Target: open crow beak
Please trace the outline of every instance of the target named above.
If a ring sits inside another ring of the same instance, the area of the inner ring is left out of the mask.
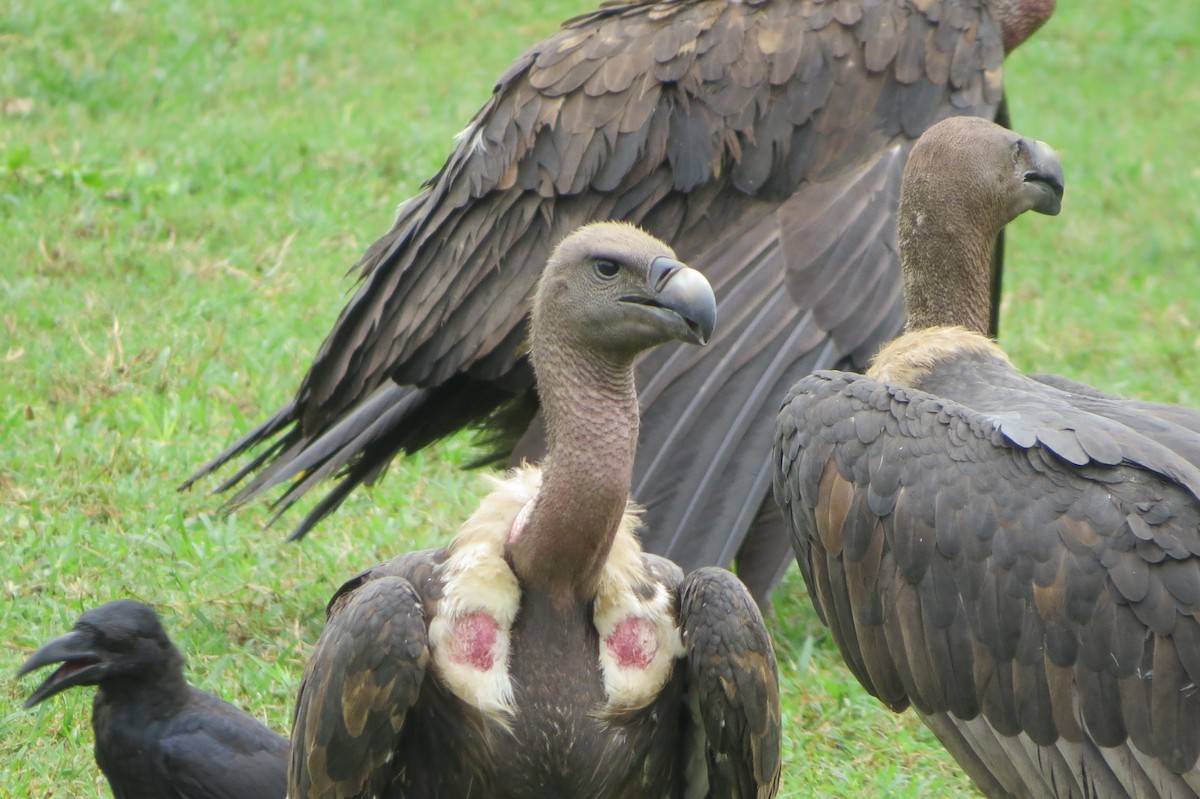
[[[106,665],[105,660],[95,652],[92,635],[76,630],[51,640],[31,655],[16,674],[17,679],[44,666],[59,663],[63,664],[47,677],[27,699],[24,706],[28,709],[54,695],[77,685],[95,684]]]

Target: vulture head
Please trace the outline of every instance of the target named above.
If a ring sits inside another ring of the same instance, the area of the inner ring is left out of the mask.
[[[929,128],[914,146],[904,171],[898,219],[900,255],[905,277],[906,312],[909,330],[955,324],[986,335],[990,305],[990,270],[995,240],[1004,226],[1027,210],[1055,216],[1060,211],[1064,186],[1063,169],[1058,155],[1046,144],[1023,136],[979,117],[951,117]]]
[[[18,678],[35,670],[56,663],[62,664],[41,683],[26,701],[25,707],[30,708],[50,697],[72,687],[83,685],[98,685],[111,681],[151,674],[172,664],[178,670],[182,665],[182,657],[169,639],[153,609],[142,603],[131,600],[118,600],[87,611],[77,620],[72,631],[48,642],[29,657],[17,673]]]
[[[585,226],[562,241],[550,257],[534,300],[531,321],[535,364],[538,350],[558,339],[607,359],[630,360],[640,352],[673,339],[704,345],[711,336],[715,322],[716,306],[712,289],[702,274],[680,263],[669,246],[628,223],[604,222]]]

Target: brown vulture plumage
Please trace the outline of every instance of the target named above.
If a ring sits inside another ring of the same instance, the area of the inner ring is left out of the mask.
[[[723,328],[704,354],[681,346],[663,347],[641,363],[642,438],[632,491],[646,509],[645,547],[688,568],[738,562],[742,577],[761,600],[778,580],[791,557],[777,509],[769,499],[771,430],[778,397],[813,368],[857,368],[902,326],[902,299],[893,228],[900,175],[911,143],[929,125],[952,114],[998,117],[1003,57],[1050,16],[1055,0],[664,0],[660,2],[613,2],[573,20],[517,58],[496,84],[494,94],[463,131],[453,154],[419,194],[402,205],[393,228],[368,249],[358,266],[362,283],[329,334],[293,400],[199,471],[185,486],[254,446],[268,445],[220,488],[242,484],[232,506],[291,480],[277,507],[280,513],[326,476],[341,479],[292,534],[300,537],[359,485],[377,478],[395,453],[414,451],[458,429],[481,423],[491,428],[496,457],[536,458],[544,451],[532,375],[521,341],[533,288],[552,246],[590,219],[625,218],[663,239],[711,280],[723,309]]]
[[[913,150],[906,171],[898,222],[910,330],[881,353],[865,376],[824,371],[801,380],[788,397],[777,422],[775,493],[786,517],[809,592],[850,668],[866,689],[897,712],[911,704],[988,797],[1185,799],[1200,793],[1200,412],[1125,399],[1062,378],[1023,375],[986,336],[988,252],[1000,227],[1027,209],[1057,214],[1062,190],[1062,168],[1049,148],[980,120],[957,119],[933,127]]]
[[[669,247],[624,223],[601,223],[584,227],[554,251],[536,294],[530,327],[531,353],[550,441],[543,471],[525,465],[501,481],[446,548],[404,555],[353,578],[331,600],[327,624],[306,667],[296,709],[289,791],[291,799],[350,797],[506,799],[713,797],[765,799],[775,794],[779,781],[781,734],[777,675],[769,637],[751,596],[731,573],[710,566],[685,575],[674,563],[641,551],[634,533],[639,521],[628,500],[639,421],[632,360],[640,351],[671,339],[702,344],[712,331],[715,309],[712,289],[699,273],[678,263]]]
[[[51,665],[57,666],[24,703],[28,709],[63,691],[79,686],[96,686],[92,718],[95,760],[107,779],[115,799],[285,799],[289,742],[238,708],[189,684],[184,675],[184,658],[171,641],[154,610],[141,602],[120,599],[82,613],[72,631],[53,639],[29,656],[16,675],[20,677]]]

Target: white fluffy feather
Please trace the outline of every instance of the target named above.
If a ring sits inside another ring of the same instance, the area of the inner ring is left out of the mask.
[[[520,512],[530,504],[540,488],[542,476],[540,468],[524,464],[503,478],[487,477],[494,487],[448,546],[449,556],[440,570],[445,590],[429,632],[434,668],[446,685],[464,701],[499,719],[515,712],[509,669],[511,627],[520,608],[520,586],[503,555],[506,540]],[[601,641],[600,663],[610,707],[626,709],[640,708],[653,700],[670,677],[673,661],[684,652],[669,590],[648,573],[635,532],[639,523],[640,509],[629,503],[601,577],[593,618]],[[480,611],[488,613],[499,624],[492,668],[486,671],[450,660],[450,640],[458,621]],[[659,646],[649,666],[644,669],[619,667],[603,643],[622,621],[631,617],[644,618],[654,631]],[[647,605],[638,596],[653,585],[653,598]]]

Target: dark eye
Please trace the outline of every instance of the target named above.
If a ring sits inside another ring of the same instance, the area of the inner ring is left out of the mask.
[[[620,269],[619,265],[612,261],[606,260],[597,260],[594,265],[594,270],[597,276],[606,280],[610,280],[616,277],[619,273]]]

